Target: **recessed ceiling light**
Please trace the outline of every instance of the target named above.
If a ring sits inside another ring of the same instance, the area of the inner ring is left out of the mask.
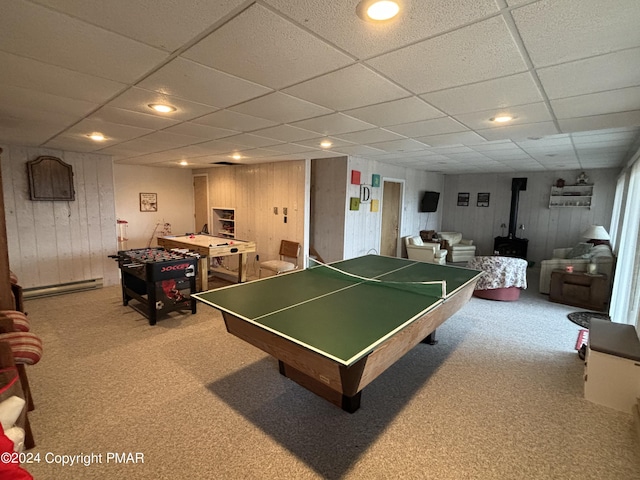
[[[503,123],[508,122],[514,119],[514,117],[509,115],[500,115],[489,119],[491,120],[490,121],[499,123]]]
[[[168,113],[173,112],[177,110],[176,107],[170,105],[162,104],[149,104],[148,107],[158,112],[163,113]]]
[[[383,1],[369,0],[363,0],[356,6],[356,14],[362,19],[366,21],[386,21],[396,16],[399,12],[400,8],[397,1],[381,0]]]
[[[232,158],[236,160],[238,160],[242,158],[242,156],[238,153],[236,153],[232,155]]]
[[[89,138],[95,141],[103,141],[106,139],[102,133],[98,132],[94,132],[92,133],[87,135]]]
[[[180,163],[180,165],[186,166],[187,164],[188,166],[188,162],[186,160],[182,160]]]
[[[325,140],[321,142],[320,145],[322,148],[328,148],[332,146],[332,142],[327,140]]]

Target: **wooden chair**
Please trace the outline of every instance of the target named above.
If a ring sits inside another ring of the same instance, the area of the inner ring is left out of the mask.
[[[298,259],[301,247],[299,243],[286,240],[282,240],[281,243],[279,252],[280,260],[271,260],[260,263],[259,277],[261,278],[262,272],[263,269],[274,272],[277,275],[286,272],[294,270],[298,268]]]

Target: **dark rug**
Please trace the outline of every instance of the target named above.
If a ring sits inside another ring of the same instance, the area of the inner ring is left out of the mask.
[[[578,312],[573,312],[568,314],[567,316],[570,321],[585,328],[589,329],[589,318],[595,318],[609,321],[611,320],[608,314],[604,313],[591,312],[587,311],[582,311]]]

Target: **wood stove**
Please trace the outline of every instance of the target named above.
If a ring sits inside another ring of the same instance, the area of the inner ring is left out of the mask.
[[[494,253],[503,256],[514,257],[527,259],[528,239],[520,238],[516,238],[519,197],[520,191],[526,191],[527,178],[512,178],[512,191],[510,213],[508,235],[495,237],[494,242]]]

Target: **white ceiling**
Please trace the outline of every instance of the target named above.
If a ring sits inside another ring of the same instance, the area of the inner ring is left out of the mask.
[[[112,155],[116,163],[178,167],[181,159],[198,168],[216,162],[249,163],[351,155],[423,170],[449,173],[508,172],[621,167],[640,146],[640,4],[639,0],[406,0],[399,18],[384,24],[366,23],[355,15],[357,1],[349,0],[0,0],[0,143],[35,146]],[[173,114],[155,114],[147,104],[165,102],[178,108]],[[488,119],[505,112],[516,117],[509,125],[497,126]],[[86,137],[94,130],[108,138],[99,144]],[[329,151],[318,146],[326,137],[334,143]],[[241,160],[230,159],[234,151],[241,154]]]

